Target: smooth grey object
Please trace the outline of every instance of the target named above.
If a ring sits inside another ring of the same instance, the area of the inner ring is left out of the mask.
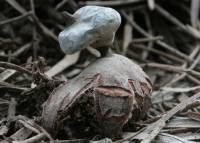
[[[66,17],[67,16],[71,23],[71,25],[66,28],[59,34],[58,38],[61,49],[67,54],[72,54],[83,49],[89,47],[87,46],[91,46],[95,48],[99,47],[108,46],[112,45],[114,40],[115,34],[121,23],[121,17],[119,13],[115,10],[111,8],[98,6],[86,6],[79,9],[72,15],[66,12],[64,13]]]

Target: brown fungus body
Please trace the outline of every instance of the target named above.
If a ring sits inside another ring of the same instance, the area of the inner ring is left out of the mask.
[[[76,77],[63,85],[57,88],[49,97],[44,106],[42,116],[42,123],[45,129],[54,135],[60,130],[63,122],[69,114],[74,105],[79,101],[82,96],[87,96],[86,91],[90,90],[94,91],[92,95],[94,102],[94,107],[93,107],[96,112],[96,116],[99,124],[98,128],[100,128],[100,133],[105,136],[115,138],[121,137],[122,129],[124,125],[131,117],[136,120],[141,118],[146,111],[147,104],[145,103],[150,103],[149,97],[152,91],[152,85],[149,78],[139,66],[127,58],[120,55],[114,54],[107,57],[102,58],[98,60],[90,65],[85,69]]]

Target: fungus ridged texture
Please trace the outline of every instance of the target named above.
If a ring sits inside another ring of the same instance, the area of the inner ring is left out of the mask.
[[[151,102],[150,97],[152,90],[152,85],[149,78],[139,66],[132,61],[125,57],[117,54],[112,54],[112,55],[99,59],[90,65],[85,69],[76,77],[72,79],[66,83],[60,86],[52,92],[45,104],[43,110],[42,117],[42,121],[43,125],[48,131],[54,135],[61,129],[63,121],[68,117],[74,106],[81,100],[83,96],[91,96],[93,100],[94,106],[90,107],[95,111],[95,117],[97,120],[98,125],[94,125],[99,129],[100,134],[109,137],[116,138],[120,138],[122,134],[122,130],[123,126],[127,123],[130,118],[137,120],[141,118],[148,108],[148,106]],[[87,94],[89,89],[93,95]]]

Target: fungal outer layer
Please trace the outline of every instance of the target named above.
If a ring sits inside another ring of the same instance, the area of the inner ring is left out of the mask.
[[[131,115],[133,120],[137,120],[142,118],[148,109],[151,102],[150,97],[152,90],[152,85],[149,78],[141,68],[126,57],[117,54],[113,54],[106,57],[99,59],[90,65],[86,68],[77,76],[66,83],[60,86],[53,91],[46,102],[43,107],[42,118],[42,125],[52,136],[56,135],[58,131],[62,129],[63,125],[63,121],[70,115],[70,110],[72,110],[74,105],[84,96],[89,96],[86,91],[90,90],[95,103],[93,107],[96,113],[97,119],[99,123],[95,125],[99,129],[101,134],[108,137],[116,138],[122,136],[122,129],[125,123],[130,119]]]
[[[83,49],[88,47],[89,45],[95,48],[99,47],[108,46],[112,45],[114,40],[115,34],[121,23],[121,17],[119,13],[115,10],[111,8],[98,6],[86,6],[79,9],[72,15],[65,13],[65,17],[66,16],[71,20],[72,24],[66,28],[59,34],[58,38],[61,49],[67,54],[72,54]]]

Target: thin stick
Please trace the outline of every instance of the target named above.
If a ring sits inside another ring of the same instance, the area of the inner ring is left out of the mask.
[[[191,74],[200,78],[200,72],[195,71],[191,69],[188,69],[184,68],[171,65],[163,64],[153,63],[149,63],[148,64],[144,64],[140,65],[143,67],[147,67],[156,68],[168,71],[175,72],[185,72]]]
[[[163,37],[161,36],[157,36],[153,37],[143,38],[133,39],[131,44],[135,44],[149,42],[154,42],[158,40],[163,40]]]
[[[200,80],[199,80],[193,76],[189,75],[186,75],[188,79],[189,79],[196,84],[200,85]]]
[[[139,48],[140,49],[145,50],[158,54],[160,56],[162,56],[177,62],[180,63],[184,62],[183,61],[182,59],[173,55],[169,54],[165,52],[163,52],[159,50],[153,48],[149,48],[142,45],[136,44],[131,45],[135,48]]]
[[[33,13],[35,14],[35,7],[34,0],[30,0],[30,6]]]
[[[30,16],[31,14],[32,16],[32,12],[28,12],[26,13],[16,17],[5,20],[0,22],[0,26],[4,26],[3,25],[11,23],[16,22],[20,20],[24,19]]]
[[[44,73],[49,77],[52,77],[58,74],[67,68],[73,65],[74,64],[78,61],[80,52],[70,55],[67,55],[60,61],[51,68],[51,69]]]
[[[13,84],[1,81],[0,82],[0,89],[4,89],[2,88],[6,89],[17,90],[22,91],[26,91],[30,88],[22,87],[18,86]]]
[[[153,32],[150,19],[148,14],[145,10],[143,13],[144,13],[144,18],[146,22],[146,24],[148,31],[149,34],[153,35]],[[143,51],[142,56],[143,59],[145,60],[148,56],[149,52],[147,51]],[[152,48],[154,44],[154,42],[153,41],[149,41],[147,47],[148,48]]]
[[[55,7],[55,10],[58,10],[60,8],[70,0],[64,0],[60,1]]]
[[[200,88],[200,86],[196,86],[192,87],[180,88],[163,87],[162,86],[161,90],[171,92],[181,93],[195,91],[195,90],[199,90]]]
[[[20,56],[23,52],[31,47],[31,43],[28,43],[19,48],[11,54],[12,57],[16,57]]]
[[[32,75],[32,72],[20,66],[10,63],[4,62],[0,62],[0,67],[6,68],[9,69],[13,69],[17,71],[31,75]]]
[[[11,100],[9,104],[8,113],[8,117],[7,115],[8,120],[12,119],[15,115],[16,111],[16,107],[17,103],[15,99],[16,98],[11,98]]]
[[[30,123],[25,120],[18,120],[23,126],[27,128],[33,132],[38,134],[41,133],[37,128],[33,127]]]
[[[4,71],[0,73],[0,82],[2,82],[6,80],[10,77],[16,73],[16,70],[7,69],[5,70]]]
[[[199,14],[200,2],[199,0],[192,0],[191,3],[190,16],[192,27],[197,28],[199,18]]]
[[[123,36],[123,44],[122,49],[123,49],[122,53],[124,56],[127,52],[128,46],[129,48],[130,43],[132,40],[132,33],[133,27],[129,24],[131,23],[126,22],[126,23],[124,27]],[[134,14],[130,13],[128,15],[130,19],[133,19],[133,15]]]
[[[41,133],[28,139],[23,141],[13,141],[13,143],[31,143],[38,142],[46,137],[44,133]]]
[[[87,1],[83,2],[83,1],[78,4],[83,5],[93,5],[104,6],[113,7],[122,6],[126,6],[132,4],[139,3],[137,2],[141,2],[144,0],[125,0],[127,1],[122,0],[120,1]]]
[[[155,8],[155,1],[153,0],[147,0],[148,6],[150,10],[154,10]]]
[[[86,49],[93,55],[96,57],[101,57],[101,53],[96,49],[92,47],[88,46]]]
[[[36,27],[34,24],[32,31],[33,35],[32,33],[33,37],[32,35],[33,39],[32,45],[33,49],[33,60],[37,60],[37,53],[38,43],[37,34]],[[30,6],[33,13],[34,16],[35,14],[35,7],[34,0],[30,0]]]
[[[55,143],[81,143],[88,142],[88,140],[86,139],[74,139],[70,140],[57,140],[53,142]],[[92,142],[92,141],[91,140],[91,142]]]

